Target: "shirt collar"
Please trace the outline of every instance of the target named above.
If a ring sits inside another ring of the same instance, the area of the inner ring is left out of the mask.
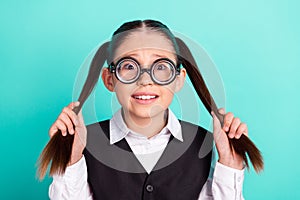
[[[110,144],[113,144],[121,140],[127,136],[129,132],[132,132],[127,126],[124,121],[122,115],[122,111],[120,108],[113,116],[110,121]],[[173,112],[169,109],[168,110],[168,119],[167,124],[163,130],[166,128],[175,138],[182,142],[183,142],[183,140],[181,126],[177,118]]]

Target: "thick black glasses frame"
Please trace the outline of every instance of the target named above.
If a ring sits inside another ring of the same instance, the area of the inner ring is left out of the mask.
[[[113,63],[113,62],[109,65],[109,69],[111,73],[114,73],[117,79],[121,82],[125,84],[130,84],[136,82],[144,72],[147,72],[150,76],[152,81],[157,84],[161,85],[165,85],[169,84],[175,80],[176,76],[180,74],[180,65],[179,61],[178,63],[175,67],[175,64],[170,59],[166,58],[161,58],[154,61],[150,68],[141,68],[141,66],[137,60],[131,57],[124,57],[119,60],[118,60],[116,64]],[[137,65],[140,68],[139,73],[135,78],[129,81],[125,81],[120,78],[116,72],[117,67],[123,60],[128,59],[134,61]],[[172,78],[165,82],[160,81],[154,78],[153,72],[153,68],[156,63],[160,62],[161,61],[166,61],[170,63],[175,70],[175,74],[172,77]]]

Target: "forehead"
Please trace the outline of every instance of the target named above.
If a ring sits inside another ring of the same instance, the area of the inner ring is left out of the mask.
[[[137,31],[133,32],[126,36],[124,40],[120,43],[119,47],[116,48],[114,56],[114,60],[125,56],[130,54],[134,54],[140,56],[149,56],[158,55],[170,57],[170,56],[174,56],[176,53],[172,43],[171,42],[165,35],[156,31],[146,31],[142,30],[144,31]]]

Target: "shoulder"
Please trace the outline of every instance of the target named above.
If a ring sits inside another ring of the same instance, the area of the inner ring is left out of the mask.
[[[105,121],[101,121],[93,123],[86,125],[87,131],[87,144],[86,148],[88,147],[89,150],[93,150],[97,151],[97,148],[101,142],[104,142],[104,144],[102,144],[102,146],[106,144],[107,143],[109,144],[109,142],[106,142],[109,138],[109,120],[103,120]]]
[[[208,134],[207,133],[211,134],[213,133],[203,127],[192,123],[190,122],[185,121],[181,120],[179,120],[179,121],[181,125],[183,133],[185,131],[193,130],[197,130],[198,133]]]
[[[95,132],[99,132],[99,130],[101,130],[105,132],[107,132],[109,129],[109,122],[110,120],[109,119],[105,120],[96,122],[86,125],[87,131],[89,133]]]
[[[204,144],[209,148],[211,148],[213,144],[213,136],[212,132],[208,130],[201,126],[185,121],[179,120],[180,124],[181,124],[182,134],[184,140],[190,140],[194,143],[201,146]]]
[[[108,122],[111,120],[107,119],[105,120],[96,122],[89,124],[86,125],[86,127],[90,127],[89,128],[101,125],[105,125],[110,123]]]

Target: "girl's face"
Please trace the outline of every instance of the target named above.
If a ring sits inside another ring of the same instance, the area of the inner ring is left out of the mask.
[[[181,69],[180,75],[177,76],[173,82],[167,85],[159,85],[153,82],[149,74],[144,72],[136,82],[129,84],[121,83],[107,68],[103,70],[102,78],[106,87],[111,91],[115,91],[119,102],[122,106],[126,117],[130,116],[133,120],[146,119],[157,117],[164,117],[164,111],[168,108],[171,103],[175,93],[181,89],[184,83],[186,73],[185,69]],[[153,63],[158,59],[163,58],[167,58],[177,64],[176,56],[174,48],[170,41],[164,36],[158,32],[150,31],[136,31],[127,36],[126,38],[116,50],[113,61],[115,63],[122,58],[127,57],[133,57],[141,66],[141,68],[150,68]]]

